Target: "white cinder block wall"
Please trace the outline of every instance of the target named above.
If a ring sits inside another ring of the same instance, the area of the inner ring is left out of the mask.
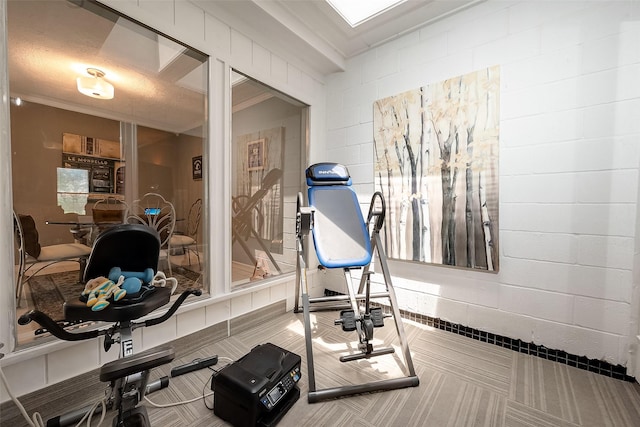
[[[474,328],[625,366],[633,361],[638,331],[638,264],[633,255],[638,252],[637,211],[640,156],[640,2],[636,1],[489,1],[370,50],[348,61],[346,71],[327,77],[327,139],[323,160],[346,162],[363,202],[368,202],[373,190],[373,101],[492,65],[501,66],[500,179],[500,272],[495,274],[408,263],[393,263],[391,267],[402,308]]]

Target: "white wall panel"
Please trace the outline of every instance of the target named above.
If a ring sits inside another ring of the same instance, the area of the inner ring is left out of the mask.
[[[141,350],[140,346],[142,343],[142,349],[146,350],[163,344],[169,342],[178,338],[177,331],[177,317],[174,316],[164,322],[150,327],[140,328],[133,332],[141,331],[142,339],[140,340],[134,336],[134,344],[136,347],[136,353]]]
[[[252,47],[252,61],[253,69],[260,75],[269,75],[271,72],[271,55],[269,51],[261,46],[253,42]]]
[[[214,304],[211,304],[206,307],[206,322],[207,326],[211,326],[230,319],[231,318],[230,309],[230,300],[223,300],[225,301],[218,302]]]
[[[207,327],[206,320],[206,311],[204,307],[199,308],[199,309],[182,312],[177,315],[177,322],[176,333],[178,338],[183,337]]]
[[[246,73],[252,69],[253,57],[253,45],[251,39],[236,31],[232,30],[231,33],[231,55],[235,61],[234,68]]]
[[[577,262],[582,265],[605,267],[631,270],[633,266],[634,239],[629,237],[581,235],[578,239],[578,255]]]
[[[276,55],[271,54],[271,67],[270,72],[273,79],[285,85],[288,81],[288,71],[287,62],[283,59]]]
[[[501,282],[507,284],[517,284],[531,289],[552,290],[563,293],[631,303],[631,291],[626,284],[630,282],[632,277],[631,271],[623,269],[605,268],[553,262],[541,262],[535,260],[510,258],[503,266],[499,274]]]
[[[46,355],[40,355],[22,363],[7,366],[3,364],[2,369],[7,379],[7,381],[14,395],[19,396],[41,388],[47,381],[47,372]],[[5,391],[6,389],[3,382],[0,381],[0,388],[4,391],[0,394],[3,396],[3,401],[9,400],[9,396]]]
[[[205,15],[204,11],[191,3],[186,1],[175,1],[174,5],[175,9],[174,23],[177,28],[184,29],[189,29],[191,38],[201,40],[205,40]]]
[[[561,349],[575,355],[588,357],[594,359],[609,361],[614,361],[620,357],[620,353],[625,347],[625,339],[618,334],[612,334],[577,326],[542,320],[537,318],[536,323],[533,329],[533,336],[531,340],[536,343],[542,344],[548,348],[555,349]]]
[[[592,298],[580,297],[575,297],[575,311],[574,320],[576,325],[611,333],[616,334],[628,335],[630,332],[628,319],[630,315],[630,304],[619,302]]]
[[[218,56],[227,57],[231,54],[231,28],[216,18],[206,13],[205,18],[205,41]]]
[[[500,292],[500,301],[499,308],[504,311],[521,314],[532,317],[563,323],[572,323],[574,304],[574,300],[573,296],[556,292],[544,292],[539,290],[503,285]]]
[[[47,355],[47,377],[46,381],[49,383],[54,383],[68,379],[77,375],[78,366],[87,366],[91,369],[98,367],[99,353],[102,349],[97,346],[95,340],[80,341],[77,346],[68,346],[62,349],[52,352]]]
[[[252,303],[254,308],[257,309],[269,305],[271,301],[270,296],[270,289],[266,288],[252,293]]]
[[[249,293],[233,297],[230,301],[231,303],[231,318],[237,317],[243,314],[249,313],[252,309],[252,295]]]

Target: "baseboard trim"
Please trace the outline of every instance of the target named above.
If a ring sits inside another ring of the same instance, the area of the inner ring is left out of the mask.
[[[537,344],[483,331],[470,327],[450,322],[429,316],[400,309],[401,316],[406,319],[435,328],[467,337],[522,353],[527,354],[592,372],[602,375],[630,382],[637,382],[635,377],[628,375],[627,368],[621,365],[616,365],[603,361],[589,358],[568,353],[562,350],[553,349]],[[392,314],[389,306],[372,301],[372,305],[382,306],[386,314]],[[325,296],[337,295],[341,293],[325,289]]]

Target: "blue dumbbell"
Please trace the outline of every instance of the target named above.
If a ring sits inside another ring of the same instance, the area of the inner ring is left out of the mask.
[[[114,267],[110,270],[108,278],[116,283],[121,275],[127,278],[133,277],[140,279],[144,283],[151,283],[153,279],[154,275],[154,271],[152,268],[148,268],[141,272],[133,272],[123,271],[118,267]]]
[[[126,291],[127,295],[137,294],[141,290],[142,286],[142,280],[138,278],[134,277],[129,277],[124,280],[120,288]]]

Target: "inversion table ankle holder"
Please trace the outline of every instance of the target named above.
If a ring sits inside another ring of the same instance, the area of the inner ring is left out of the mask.
[[[361,393],[419,386],[419,380],[414,369],[386,259],[378,232],[384,224],[385,210],[384,198],[379,191],[374,194],[371,201],[367,222],[364,221],[356,193],[351,186],[351,179],[345,166],[335,163],[319,163],[309,167],[306,172],[309,206],[304,208],[302,194],[298,195],[296,224],[297,246],[297,256],[295,311],[300,313],[299,302],[302,292],[309,388],[308,401],[312,403],[322,400]],[[359,338],[359,352],[340,357],[341,362],[345,362],[394,353],[394,348],[374,349],[372,342],[374,328],[383,326],[385,316],[381,307],[370,307],[372,298],[379,299],[387,298],[404,358],[405,369],[409,372],[405,377],[388,379],[357,385],[349,385],[317,390],[315,381],[310,311],[329,310],[341,310],[339,319],[334,322],[345,331],[356,331]],[[308,294],[305,257],[305,239],[311,230],[318,262],[325,268],[343,268],[348,294],[310,298]],[[378,254],[379,266],[384,277],[386,291],[371,293],[370,275],[374,272],[369,270],[374,251]],[[358,290],[354,290],[351,269],[362,268],[362,274]]]
[[[144,295],[112,303],[105,310],[93,311],[79,297],[65,302],[63,307],[65,322],[95,321],[112,323],[110,327],[80,332],[70,332],[43,312],[33,310],[21,316],[18,320],[19,325],[25,325],[34,320],[53,335],[63,340],[76,341],[104,336],[104,348],[107,352],[113,343],[120,343],[120,358],[107,363],[100,368],[100,380],[112,384],[107,406],[119,410],[112,426],[122,427],[150,425],[144,406],[138,406],[145,394],[168,386],[168,376],[149,383],[150,369],[172,361],[175,355],[174,349],[170,347],[155,348],[135,353],[132,333],[134,329],[159,324],[170,318],[189,295],[201,295],[201,290],[186,289],[162,316],[141,321],[134,321],[171,302],[171,288],[149,286]],[[149,268],[157,271],[160,248],[160,238],[155,230],[145,225],[135,224],[121,224],[106,230],[96,239],[84,273],[84,281],[100,276],[108,277],[111,268],[120,267],[122,271],[141,272]],[[87,407],[50,419],[47,426],[61,426],[75,424],[91,407]]]

